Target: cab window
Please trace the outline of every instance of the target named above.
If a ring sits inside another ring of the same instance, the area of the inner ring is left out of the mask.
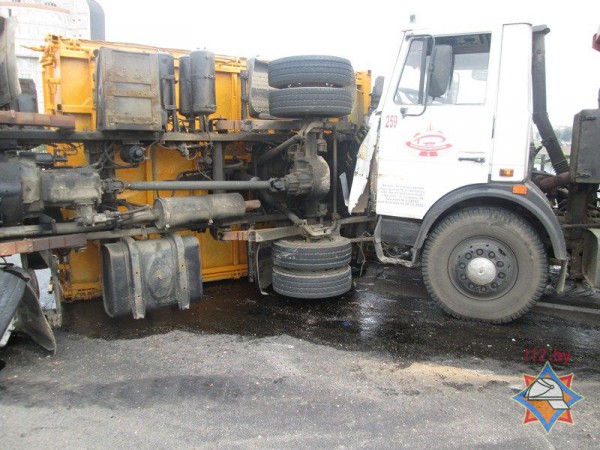
[[[422,104],[423,100],[423,95],[426,78],[426,72],[424,63],[426,62],[426,54],[425,50],[427,43],[425,38],[411,39],[408,53],[394,98],[395,103],[405,105],[418,104]]]
[[[451,45],[453,53],[453,69],[449,84],[444,94],[435,98],[428,96],[426,101],[430,105],[448,104],[459,105],[475,105],[485,103],[486,99],[488,71],[491,40],[491,33],[436,37],[434,45]],[[408,105],[424,104],[424,94],[427,84],[427,69],[430,63],[432,43],[432,38],[418,38],[412,40],[399,83],[394,98],[395,104]]]

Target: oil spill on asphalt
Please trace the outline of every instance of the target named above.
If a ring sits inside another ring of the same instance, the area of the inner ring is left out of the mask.
[[[362,277],[356,278],[354,290],[336,299],[313,301],[289,299],[275,294],[262,296],[253,285],[245,280],[206,283],[204,291],[204,298],[185,312],[174,308],[166,308],[149,312],[144,320],[135,320],[129,317],[111,318],[105,314],[101,300],[64,305],[64,331],[92,338],[107,339],[131,339],[178,330],[200,333],[232,334],[248,337],[262,337],[285,334],[312,342],[346,350],[374,352],[413,359],[471,357],[482,359],[489,358],[509,362],[524,362],[524,348],[546,348],[572,352],[570,366],[575,365],[584,370],[597,371],[600,366],[600,316],[597,321],[551,316],[535,311],[512,323],[503,325],[492,325],[466,322],[448,317],[431,301],[422,283],[419,271],[393,267],[371,266]]]

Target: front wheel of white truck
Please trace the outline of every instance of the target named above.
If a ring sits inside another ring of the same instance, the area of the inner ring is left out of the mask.
[[[503,323],[513,320],[527,312],[541,296],[547,281],[548,265],[545,248],[537,232],[527,221],[513,212],[503,208],[489,207],[474,207],[460,210],[443,219],[431,233],[425,245],[422,261],[423,278],[431,297],[448,313],[456,317],[493,323]]]

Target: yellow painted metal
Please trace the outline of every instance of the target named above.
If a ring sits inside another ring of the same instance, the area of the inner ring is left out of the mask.
[[[70,39],[52,35],[46,37],[45,45],[37,50],[42,51],[43,85],[44,99],[46,114],[67,114],[76,118],[76,130],[95,130],[96,114],[94,104],[94,78],[96,53],[101,46],[127,51],[152,53],[167,52],[175,56],[175,69],[177,78],[179,58],[190,51],[161,48],[132,44]],[[90,299],[101,295],[99,244],[92,241],[83,251],[71,252],[61,260],[61,286],[66,300]],[[203,280],[210,281],[241,278],[247,274],[246,242],[218,242],[208,233],[195,233],[200,242]],[[167,148],[156,141],[146,149],[147,159],[136,168],[116,169],[116,176],[126,182],[176,179],[179,174],[197,169],[196,161],[183,158],[177,150]],[[242,108],[241,89],[241,73],[246,67],[246,59],[215,55],[217,112],[212,116],[240,121]],[[369,106],[370,72],[358,72],[357,77],[357,105],[351,119],[358,123],[366,113]],[[152,204],[156,196],[187,195],[200,195],[206,192],[130,192],[122,193],[120,198],[135,204]],[[89,164],[83,146],[68,146],[62,145],[54,150],[68,155],[67,165],[77,166]],[[225,159],[230,159],[234,156],[239,159],[250,160],[243,143],[235,143],[225,146]]]
[[[371,71],[363,71],[361,72],[356,72],[356,80],[357,92],[355,110],[356,115],[350,119],[355,123],[359,123],[366,114],[367,116],[370,104],[371,82],[372,80]]]
[[[95,242],[90,242],[86,248],[76,251],[71,251],[63,262],[59,264],[61,287],[64,297],[70,300],[89,299],[97,297],[101,291],[101,286],[99,278],[99,245]]]
[[[180,50],[166,49],[137,45],[69,39],[64,39],[58,36],[48,36],[42,51],[41,62],[43,70],[43,88],[46,113],[70,115],[76,117],[76,130],[95,130],[96,114],[93,102],[95,62],[96,51],[101,47],[140,52],[169,52],[177,58],[190,52]],[[88,299],[102,295],[100,279],[99,244],[92,241],[83,251],[71,252],[62,260],[60,273],[61,287],[66,300]],[[218,242],[208,233],[196,233],[200,242],[202,262],[202,277],[207,281],[239,278],[248,274],[245,242]],[[175,150],[166,148],[157,143],[148,148],[149,159],[136,168],[117,170],[117,176],[125,181],[143,181],[174,179],[182,172],[195,170],[195,161],[189,161],[182,157]],[[245,59],[232,57],[216,56],[217,115],[237,120],[241,118],[240,72],[245,69]],[[55,150],[68,154],[68,165],[78,166],[88,163],[83,147],[61,146]],[[120,197],[132,203],[152,204],[156,194],[151,192],[126,192]],[[200,192],[177,192],[178,195],[200,194]],[[228,154],[240,150],[234,144]],[[162,196],[171,196],[172,192],[158,192]]]

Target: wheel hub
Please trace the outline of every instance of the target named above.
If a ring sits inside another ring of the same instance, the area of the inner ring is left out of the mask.
[[[483,300],[490,300],[501,296],[512,288],[516,281],[515,275],[518,271],[516,257],[510,248],[501,242],[490,238],[475,238],[464,241],[455,248],[450,257],[448,268],[453,284],[461,291],[468,296]]]
[[[496,277],[497,272],[494,262],[484,257],[477,257],[469,262],[467,266],[466,272],[468,279],[477,285],[484,286],[491,283]]]

